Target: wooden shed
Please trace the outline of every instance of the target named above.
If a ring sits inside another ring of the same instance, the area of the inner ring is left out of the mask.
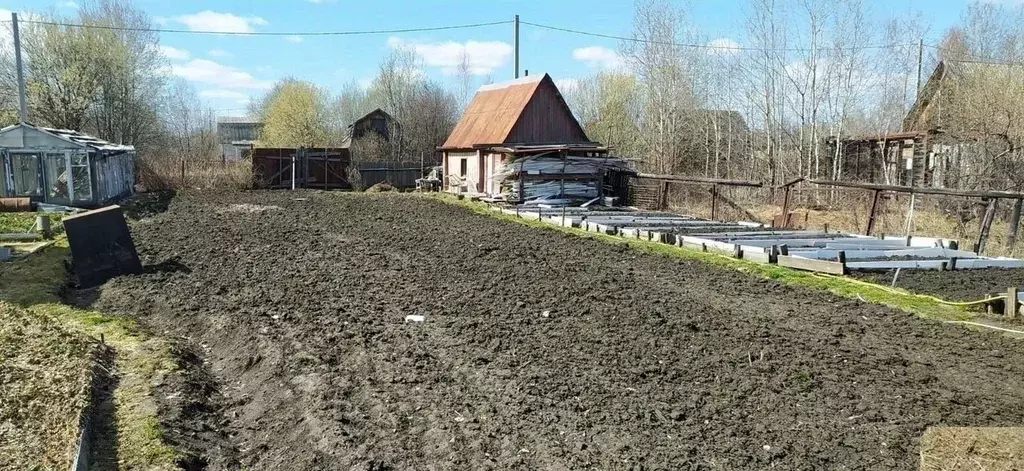
[[[135,150],[133,146],[112,143],[72,130],[45,128],[23,123],[0,129],[0,151],[2,155],[2,178],[0,182],[0,196],[28,196],[34,201],[56,204],[91,207],[99,206],[132,193],[135,181]]]
[[[482,86],[467,107],[452,133],[441,147],[445,175],[444,190],[459,193],[494,193],[497,185],[493,176],[503,162],[504,154],[491,149],[530,146],[599,145],[590,141],[572,113],[551,77],[546,74]]]

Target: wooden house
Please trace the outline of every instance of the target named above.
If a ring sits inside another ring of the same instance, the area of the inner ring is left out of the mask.
[[[901,130],[865,135],[826,138],[829,159],[838,157],[842,168],[841,179],[916,186],[953,187],[971,186],[964,175],[979,175],[983,169],[976,168],[978,159],[984,152],[981,141],[1006,135],[1007,140],[1016,132],[1012,117],[1024,104],[1024,98],[1019,92],[1023,86],[1024,68],[1007,64],[946,60],[940,61],[918,94],[915,102],[902,121]]]
[[[263,130],[264,123],[256,119],[243,117],[231,117],[223,116],[217,118],[217,135],[223,158],[229,161],[241,160],[249,150],[253,149]]]
[[[457,193],[496,194],[500,192],[500,182],[494,177],[505,160],[527,148],[542,149],[535,152],[550,152],[550,148],[557,148],[560,153],[576,155],[593,155],[606,153],[607,149],[601,148],[588,138],[550,76],[529,76],[506,82],[487,85],[480,88],[450,135],[441,147],[444,173],[444,190]]]

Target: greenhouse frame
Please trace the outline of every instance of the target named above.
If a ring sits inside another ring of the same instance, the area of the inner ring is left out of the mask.
[[[133,146],[115,144],[72,130],[45,128],[23,123],[0,129],[0,151],[2,155],[2,178],[0,182],[0,196],[11,197],[28,197],[37,202],[84,207],[97,207],[133,193],[135,179],[135,150]]]

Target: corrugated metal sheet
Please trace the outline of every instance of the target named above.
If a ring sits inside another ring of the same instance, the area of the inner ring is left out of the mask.
[[[552,79],[546,74],[539,77],[527,77],[507,82],[481,87],[463,114],[460,120],[442,148],[448,150],[471,149],[475,146],[511,143],[583,143],[588,141],[584,132],[561,97]]]

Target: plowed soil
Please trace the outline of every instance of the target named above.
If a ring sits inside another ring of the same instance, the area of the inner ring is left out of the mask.
[[[1024,269],[974,269],[950,271],[926,270],[901,270],[897,278],[896,286],[912,292],[931,295],[953,301],[970,301],[983,299],[990,293],[1004,293],[1012,286],[1024,288]],[[896,271],[881,273],[867,273],[856,275],[861,279],[890,286]]]
[[[178,195],[167,212],[142,221],[132,231],[146,264],[169,268],[113,280],[101,289],[95,308],[138,318],[149,328],[183,337],[193,344],[217,384],[208,399],[224,408],[194,406],[203,415],[169,417],[167,425],[197,432],[214,429],[229,436],[230,445],[192,440],[213,469],[518,469],[916,469],[919,437],[930,425],[1024,426],[1024,345],[1008,338],[915,318],[908,314],[687,261],[637,253],[624,247],[501,221],[433,200],[406,195],[370,195],[283,191]],[[425,316],[424,322],[405,322],[406,315]]]

